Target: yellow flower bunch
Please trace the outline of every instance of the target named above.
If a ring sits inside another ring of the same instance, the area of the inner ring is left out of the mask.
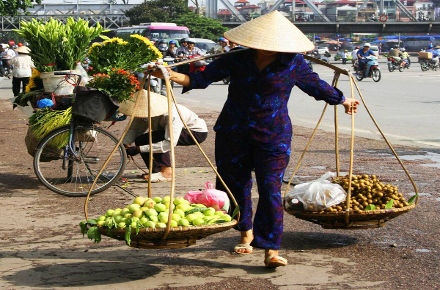
[[[137,34],[132,34],[134,35],[130,35],[130,37],[132,40],[133,43],[133,40],[139,40],[145,44],[149,49],[153,50],[153,51],[157,57],[156,59],[164,58],[161,52],[159,50],[148,38]]]
[[[90,47],[88,55],[91,62],[91,74],[102,73],[109,73],[112,68],[121,69],[132,71],[140,70],[141,65],[151,62],[163,57],[159,50],[147,38],[137,34],[132,34],[126,41],[120,38],[114,38],[108,39],[98,44],[94,44]]]

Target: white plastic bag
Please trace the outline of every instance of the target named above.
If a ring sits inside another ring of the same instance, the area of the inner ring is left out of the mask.
[[[338,184],[331,183],[328,179],[337,175],[331,172],[327,172],[318,179],[309,182],[296,185],[291,191],[286,194],[285,198],[289,205],[294,205],[297,201],[301,202],[305,210],[310,211],[320,211],[324,209],[340,203],[346,200],[346,191]]]

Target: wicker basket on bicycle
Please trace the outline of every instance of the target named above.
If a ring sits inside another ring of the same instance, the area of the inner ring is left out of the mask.
[[[351,115],[351,141],[350,152],[349,173],[346,179],[346,187],[347,195],[346,200],[340,207],[338,211],[306,211],[300,206],[292,206],[284,199],[285,211],[298,218],[318,224],[325,228],[350,229],[358,229],[382,227],[389,220],[408,212],[415,207],[418,201],[418,190],[412,178],[393,148],[376,122],[367,106],[354,77],[347,71],[326,63],[318,62],[336,71],[332,85],[336,87],[340,74],[348,75],[350,81],[352,98],[354,96],[354,87],[356,88],[359,96],[365,108],[371,119],[408,177],[414,189],[415,195],[407,202],[395,208],[376,208],[372,206],[365,210],[353,209],[352,199],[353,195],[353,180],[357,178],[353,176],[354,137],[354,114]],[[290,189],[290,185],[301,164],[303,158],[308,149],[321,122],[328,105],[326,104],[310,138],[296,166],[288,183],[287,188],[284,194]],[[339,160],[338,127],[337,107],[335,106],[334,112],[335,128],[335,143],[336,165],[337,176],[341,178],[339,174]]]
[[[104,226],[98,227],[100,234],[118,240],[127,240],[127,235],[129,234],[130,243],[126,242],[129,246],[139,248],[178,248],[187,247],[196,243],[196,240],[201,239],[209,235],[228,230],[237,224],[239,217],[238,205],[232,194],[198,142],[192,134],[182,117],[179,109],[167,75],[163,68],[161,68],[164,75],[167,89],[169,127],[171,145],[175,137],[172,135],[172,106],[176,104],[176,109],[183,123],[201,152],[225,187],[230,198],[235,207],[234,213],[237,213],[237,218],[230,221],[216,224],[197,226],[185,226],[171,227],[173,211],[171,205],[168,210],[168,220],[166,228],[144,228],[132,229],[114,228],[110,229]],[[143,118],[148,117],[149,121],[149,127],[148,132],[151,132],[151,118],[152,118],[150,102],[150,92],[148,89],[147,93],[140,91],[134,95],[136,98],[133,107],[133,113],[129,114],[130,120],[127,125],[114,150],[110,155],[108,161],[116,149],[120,145],[132,123],[135,117],[139,117]],[[175,161],[174,146],[170,148],[172,173],[170,193],[170,204],[173,204],[175,189]],[[97,175],[90,189],[85,202],[84,208],[86,220],[88,220],[87,208],[89,197],[97,180],[102,173],[106,166],[106,161]],[[139,108],[144,101],[148,112],[147,116],[141,114]],[[151,179],[148,182],[148,197],[152,198]],[[152,152],[150,149],[150,161],[149,168],[152,168]],[[152,138],[151,133],[149,135],[149,144],[152,145]],[[142,82],[145,83],[147,75]],[[147,95],[145,102],[145,94]]]

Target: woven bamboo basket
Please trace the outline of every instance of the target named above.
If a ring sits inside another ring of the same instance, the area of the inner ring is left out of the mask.
[[[336,88],[341,74],[348,76],[351,88],[351,97],[355,99],[355,87],[361,101],[375,126],[401,166],[412,185],[415,193],[415,202],[405,207],[386,209],[367,210],[360,212],[355,212],[351,210],[347,210],[340,212],[321,212],[307,211],[293,207],[289,207],[287,202],[284,200],[284,207],[286,212],[300,219],[312,222],[320,225],[324,228],[333,229],[361,229],[382,227],[388,221],[413,209],[418,202],[418,190],[414,181],[383,132],[377,123],[368,107],[353,75],[346,70],[310,57],[305,56],[305,58],[333,69],[335,73],[332,84]],[[350,209],[351,187],[351,181],[353,173],[354,151],[355,114],[351,114],[351,136],[350,151],[349,172],[348,176],[349,182],[345,208]],[[329,104],[326,104],[316,125],[308,141],[288,182],[284,195],[289,191],[291,182],[295,176],[319,126]],[[339,149],[338,132],[338,115],[337,106],[334,106],[335,147],[336,167],[336,174],[340,177]]]
[[[168,72],[164,66],[156,67],[161,70],[165,80],[167,91],[170,140],[172,145],[174,138],[172,127],[172,106],[175,105],[180,118],[197,146],[213,170],[220,181],[224,186],[235,208],[234,213],[237,213],[236,219],[229,222],[218,224],[198,226],[180,227],[171,227],[172,207],[169,207],[168,220],[166,228],[158,228],[154,229],[148,228],[140,228],[138,232],[134,229],[132,229],[130,237],[131,242],[128,246],[139,248],[149,249],[172,248],[181,248],[190,246],[195,244],[197,240],[213,234],[228,230],[237,224],[240,217],[237,202],[215,167],[191,132],[183,118],[177,104],[174,93],[171,86]],[[86,220],[88,220],[87,208],[90,195],[97,181],[107,165],[108,162],[119,146],[127,133],[135,117],[130,115],[130,119],[118,142],[98,173],[90,189],[85,201],[84,210]],[[118,240],[125,240],[126,230],[118,228],[110,229],[103,227],[98,227],[100,233],[105,236]],[[175,148],[172,146],[170,153],[171,157],[172,175],[170,191],[170,203],[173,204],[175,189]],[[150,90],[148,87],[148,96],[149,142],[150,148],[152,144],[151,123]],[[145,71],[145,76],[140,87],[143,88],[148,78],[148,85],[151,71]],[[148,197],[152,197],[151,179],[148,183]],[[152,168],[153,154],[150,149],[150,161],[149,168]],[[201,58],[179,63],[181,65],[200,60]],[[139,103],[139,97],[135,101],[134,111],[137,110]],[[213,55],[209,57],[215,57],[219,55]]]

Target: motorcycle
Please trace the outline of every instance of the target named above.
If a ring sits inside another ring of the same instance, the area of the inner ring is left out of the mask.
[[[365,78],[370,77],[372,78],[374,82],[379,82],[381,78],[381,73],[377,59],[377,57],[373,56],[369,56],[365,58],[368,60],[365,66],[366,66],[367,70],[369,66],[369,70],[364,74],[364,71],[360,67],[358,60],[357,59],[354,65],[355,75],[357,80],[360,81]]]
[[[387,58],[387,64],[389,72],[392,72],[397,69],[400,72],[402,72],[405,68],[409,70],[410,64],[409,58],[407,59],[398,58],[391,56],[388,55]]]
[[[423,71],[427,71],[430,69],[434,71],[436,71],[439,67],[440,69],[439,62],[437,62],[433,59],[421,58],[419,56],[419,62],[421,66],[421,70]]]

